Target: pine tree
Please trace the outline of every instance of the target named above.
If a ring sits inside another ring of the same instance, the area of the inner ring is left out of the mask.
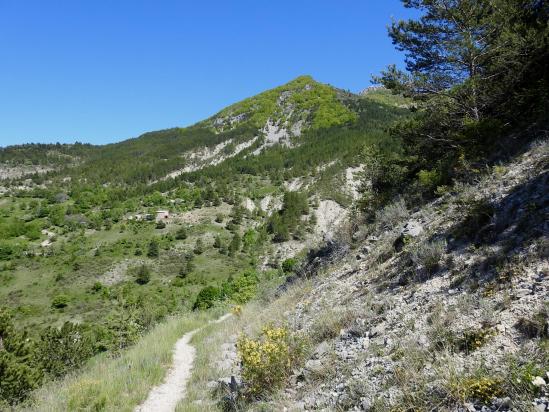
[[[221,239],[219,235],[216,235],[214,241],[213,247],[218,249],[222,247],[222,243]]]
[[[177,276],[182,279],[185,279],[189,273],[188,262],[184,260],[180,268]]]
[[[136,275],[136,283],[143,285],[149,283],[150,279],[150,271],[149,267],[143,264],[138,269]]]
[[[158,243],[154,240],[150,242],[148,248],[147,256],[151,258],[155,258],[159,256],[159,247]]]
[[[549,58],[549,6],[546,1],[514,0],[468,0],[454,1],[402,0],[405,7],[417,9],[421,14],[419,18],[394,22],[389,29],[389,34],[397,48],[406,54],[406,73],[391,66],[376,80],[395,92],[412,97],[417,113],[414,119],[397,128],[396,133],[404,139],[411,154],[419,156],[418,169],[437,167],[440,173],[453,168],[459,155],[479,156],[486,152],[513,127],[549,117],[549,67],[546,63]]]
[[[187,238],[187,231],[185,227],[183,226],[176,231],[176,233],[175,238],[179,240],[183,240]]]
[[[198,255],[202,254],[204,251],[204,244],[202,239],[200,238],[199,237],[196,241],[194,249],[194,253]]]
[[[229,256],[235,256],[236,253],[240,251],[241,245],[241,238],[239,234],[235,233],[231,242],[229,246]]]

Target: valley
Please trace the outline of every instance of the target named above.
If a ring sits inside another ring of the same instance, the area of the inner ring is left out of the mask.
[[[26,143],[0,147],[0,411],[232,412],[247,411],[455,411],[460,412],[549,411],[549,55],[549,5],[545,0],[401,1],[409,19],[392,19],[387,33],[403,61],[376,72],[370,86],[357,93],[303,75],[232,104],[187,126],[155,130],[115,143]],[[186,108],[210,98],[209,90],[160,89],[171,65],[155,60],[154,69],[131,86],[146,84],[165,99],[147,113],[156,120],[189,92]],[[357,58],[355,41],[352,60],[323,61],[328,69],[352,68]],[[229,55],[217,76],[233,76]],[[188,71],[203,63],[204,57],[183,62]],[[57,111],[72,109],[47,93]],[[165,24],[169,40],[182,27]],[[170,63],[185,54],[170,50]],[[151,64],[148,55],[131,69]],[[318,48],[324,52],[332,44],[326,38]],[[219,54],[208,50],[208,65]],[[15,100],[16,116],[24,112]]]

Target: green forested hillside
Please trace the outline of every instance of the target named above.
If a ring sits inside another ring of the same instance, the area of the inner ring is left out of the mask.
[[[0,292],[3,341],[15,346],[29,335],[32,342],[0,359],[6,378],[15,374],[29,378],[12,380],[0,389],[0,396],[9,403],[24,399],[31,389],[84,364],[88,358],[102,352],[115,353],[132,344],[148,329],[171,313],[203,310],[224,299],[241,304],[255,295],[259,284],[283,280],[282,260],[292,255],[272,253],[287,242],[302,242],[301,248],[317,236],[316,208],[322,199],[333,199],[346,207],[352,200],[347,189],[340,184],[348,167],[358,165],[364,145],[381,145],[389,151],[399,151],[399,142],[387,133],[389,126],[408,112],[391,101],[346,93],[303,76],[287,84],[243,101],[194,126],[150,132],[134,139],[104,146],[76,145],[26,145],[0,149],[1,166],[14,168],[37,164],[48,169],[0,181],[6,192],[0,199]],[[295,178],[308,183],[299,192],[286,186]],[[57,361],[53,365],[44,361],[44,354],[59,352]],[[275,133],[285,136],[285,142],[268,142]],[[169,218],[156,218],[157,210],[168,210]],[[185,170],[197,156],[205,160]],[[58,335],[60,347],[52,343],[51,335]],[[78,346],[65,345],[71,338]],[[239,119],[225,124],[230,116]],[[281,206],[268,205],[268,199]]]
[[[261,410],[304,409],[349,410],[524,410],[549,408],[546,378],[548,367],[547,185],[547,128],[549,116],[549,4],[542,0],[431,1],[402,0],[419,17],[390,24],[389,37],[407,59],[404,71],[391,64],[375,81],[382,85],[354,95],[304,76],[233,105],[191,127],[157,131],[111,145],[27,145],[0,149],[0,409],[53,406],[52,410],[131,410],[162,377],[162,371],[179,331],[192,329],[216,313],[232,309],[235,315],[229,326],[199,330],[198,360],[183,410]],[[101,375],[116,370],[113,388]],[[155,346],[156,331],[165,339]]]

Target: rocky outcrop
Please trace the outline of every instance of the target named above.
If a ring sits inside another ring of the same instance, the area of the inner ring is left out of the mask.
[[[327,275],[316,277],[310,293],[286,313],[287,324],[313,340],[314,348],[301,369],[294,372],[282,400],[274,402],[274,409],[282,405],[292,410],[382,410],[404,406],[415,409],[478,411],[525,410],[543,411],[549,409],[548,360],[540,339],[546,339],[549,319],[549,269],[548,252],[549,178],[548,167],[549,143],[536,143],[519,159],[471,186],[462,186],[420,209],[392,228],[371,228],[368,237],[364,236],[355,253],[343,263],[334,264]],[[516,384],[516,376],[520,373],[527,382],[511,396],[502,390]]]

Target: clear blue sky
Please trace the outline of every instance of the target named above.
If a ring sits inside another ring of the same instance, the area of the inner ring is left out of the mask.
[[[119,141],[151,130],[188,125],[207,117],[231,103],[286,82],[302,74],[309,74],[319,81],[357,92],[370,84],[370,76],[391,63],[401,64],[403,56],[395,51],[385,30],[392,17],[401,18],[410,15],[398,0],[278,0],[189,1],[93,0],[0,0],[0,146],[30,142],[68,142],[79,141],[99,144]]]

